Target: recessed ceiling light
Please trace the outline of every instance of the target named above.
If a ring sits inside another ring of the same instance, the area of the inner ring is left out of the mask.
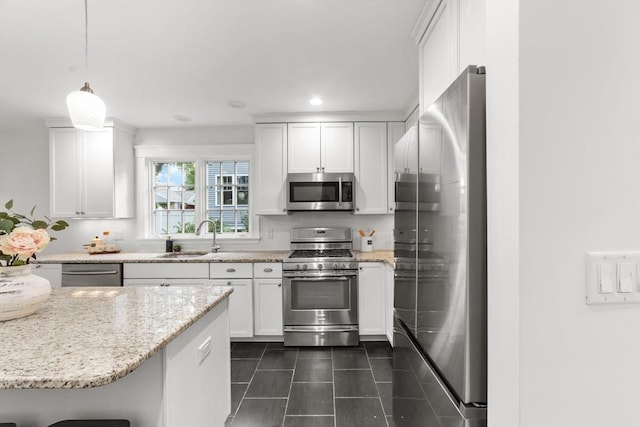
[[[318,106],[316,105],[321,105],[323,102],[323,100],[319,98],[315,97],[309,101],[311,105]]]
[[[188,116],[179,114],[177,114],[173,117],[177,120],[183,122],[191,122],[192,120],[192,118]]]
[[[232,100],[228,102],[228,105],[233,108],[236,108],[241,109],[246,107],[246,103],[242,101],[238,100]]]

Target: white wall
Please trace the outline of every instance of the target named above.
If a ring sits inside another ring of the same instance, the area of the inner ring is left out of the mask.
[[[519,237],[519,143],[519,126],[518,23],[519,1],[489,0],[487,4],[487,59],[486,63],[487,121],[488,261],[488,425],[492,427],[518,427],[520,411],[520,338]]]
[[[0,211],[8,199],[14,199],[16,212],[28,213],[33,205],[37,205],[36,216],[49,215],[49,185],[48,132],[43,120],[35,120],[17,129],[0,129],[0,147],[2,154],[2,166],[0,170]],[[376,231],[375,247],[383,249],[392,249],[393,216],[389,215],[355,215],[347,213],[295,213],[285,216],[267,216],[259,217],[262,238],[259,243],[222,245],[223,250],[287,250],[289,246],[290,227],[341,226]],[[134,219],[118,220],[80,220],[68,220],[70,227],[63,231],[51,234],[59,239],[50,244],[43,254],[83,251],[82,245],[89,242],[92,237],[106,231],[123,231],[124,240],[115,242],[122,250],[145,250],[164,251],[164,241],[142,242],[136,239],[136,223]],[[136,135],[135,145],[153,145],[180,144],[184,145],[254,143],[254,129],[252,125],[196,128],[140,129]],[[206,250],[211,244],[206,236],[202,239],[178,241],[187,249]],[[354,248],[359,248],[359,242],[354,231]]]
[[[585,303],[585,252],[592,250],[638,250],[640,246],[640,83],[640,2],[634,1],[521,1],[520,6],[520,195],[521,427],[582,427],[620,427],[640,424],[640,306],[589,307]]]

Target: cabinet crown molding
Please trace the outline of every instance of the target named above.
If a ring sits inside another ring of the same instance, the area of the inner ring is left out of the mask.
[[[251,115],[255,124],[280,123],[294,123],[317,122],[355,122],[378,121],[382,122],[391,121],[404,121],[404,111],[372,111],[368,112],[313,112],[291,113],[277,113],[257,114]]]
[[[52,117],[43,119],[47,128],[69,128],[73,127],[71,120],[67,117]],[[131,135],[135,135],[138,129],[126,123],[114,118],[107,118],[104,123],[104,127],[112,127],[117,128],[131,134]]]
[[[412,31],[411,35],[417,45],[419,45],[437,10],[443,0],[427,0],[420,14]]]

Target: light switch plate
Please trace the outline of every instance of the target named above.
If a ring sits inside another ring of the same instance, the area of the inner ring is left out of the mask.
[[[587,252],[586,257],[586,304],[611,304],[640,303],[640,286],[636,272],[640,271],[640,251],[632,252]]]

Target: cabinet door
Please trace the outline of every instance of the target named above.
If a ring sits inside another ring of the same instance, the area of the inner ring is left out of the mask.
[[[389,342],[393,347],[393,321],[394,299],[394,272],[393,267],[385,264],[385,289],[386,287],[385,296],[385,323],[386,335]]]
[[[442,94],[458,74],[458,23],[457,14],[458,0],[442,0],[435,14],[420,43],[419,56],[420,98],[420,110],[421,114]]]
[[[213,284],[208,279],[198,278],[138,278],[136,279],[123,279],[123,286],[200,286]]]
[[[81,135],[75,128],[53,128],[49,130],[50,146],[50,213],[51,217],[76,217],[80,215],[80,164],[78,155]]]
[[[355,199],[356,205],[355,214],[375,214],[388,213],[387,205],[388,201],[387,190],[388,181],[387,170],[387,132],[386,123],[355,123],[355,141],[356,163],[355,173],[357,182]]]
[[[394,172],[396,168],[397,160],[395,157],[395,147],[402,138],[405,132],[405,122],[389,122],[387,125],[387,153],[388,157],[387,162],[387,205],[389,213],[393,212],[395,201],[395,191]]]
[[[321,123],[321,171],[325,172],[340,173],[344,172],[351,173],[354,171],[354,132],[353,123]]]
[[[93,218],[102,218],[114,217],[114,151],[113,128],[106,128],[101,132],[83,132],[83,142],[80,149],[81,163],[81,195],[83,216]]]
[[[458,74],[462,72],[469,65],[486,65],[486,0],[459,0],[459,65]]]
[[[320,123],[290,123],[288,126],[288,173],[320,172]]]
[[[211,280],[207,283],[219,286],[231,286],[234,290],[229,299],[229,319],[230,337],[253,337],[253,304],[252,279],[246,279],[224,280],[216,279],[218,280]]]
[[[385,278],[384,265],[381,263],[359,263],[359,278],[358,301],[360,335],[386,335],[386,316],[385,312],[386,298]]]
[[[283,304],[282,279],[254,279],[254,335],[283,335]]]
[[[258,176],[257,183],[257,213],[267,215],[286,215],[286,189],[285,184],[287,172],[287,124],[258,124],[255,129],[255,141],[257,153],[257,172]]]

